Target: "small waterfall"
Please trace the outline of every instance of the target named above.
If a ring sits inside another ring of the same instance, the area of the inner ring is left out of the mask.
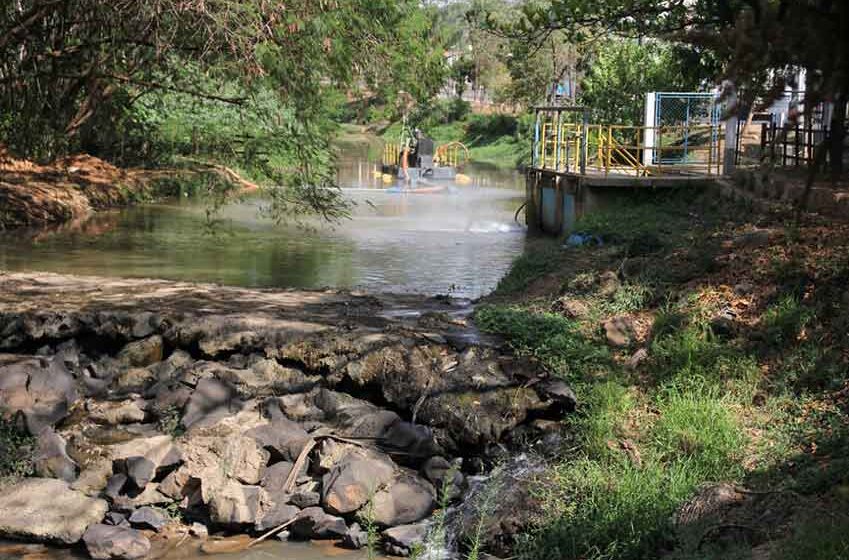
[[[417,558],[424,560],[459,560],[466,557],[461,552],[470,548],[477,542],[484,548],[494,540],[509,539],[514,535],[502,535],[501,522],[504,516],[517,513],[514,500],[505,498],[505,494],[530,493],[533,480],[544,468],[542,460],[537,457],[521,454],[497,466],[487,475],[467,477],[469,487],[460,503],[449,506],[446,510],[437,512],[431,519],[431,525],[423,552]]]

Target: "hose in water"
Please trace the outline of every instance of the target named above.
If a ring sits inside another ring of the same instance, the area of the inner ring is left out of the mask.
[[[527,203],[527,201],[525,201],[517,210],[514,216],[514,221],[518,223],[518,217],[520,212],[526,207]]]

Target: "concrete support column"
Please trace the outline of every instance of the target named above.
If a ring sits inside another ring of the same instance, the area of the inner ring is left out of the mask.
[[[723,82],[723,96],[726,102],[726,113],[728,116],[725,122],[725,141],[723,159],[723,175],[731,175],[735,168],[738,127],[738,102],[737,98],[736,87],[733,82],[727,80]]]
[[[643,165],[649,166],[654,164],[655,136],[656,114],[656,96],[655,92],[650,92],[646,94],[645,112],[644,136]]]

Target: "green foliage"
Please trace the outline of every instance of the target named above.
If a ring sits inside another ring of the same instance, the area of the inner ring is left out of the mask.
[[[18,427],[11,421],[0,418],[0,480],[25,477],[33,474],[35,467],[34,459],[36,439]]]
[[[652,448],[658,455],[658,459],[668,465],[680,462],[684,464],[691,475],[702,480],[723,480],[739,475],[738,461],[741,456],[744,438],[736,422],[728,411],[728,403],[717,395],[717,391],[708,387],[698,391],[688,390],[681,391],[673,386],[661,393],[656,401],[660,416],[650,432]]]
[[[483,330],[505,336],[511,345],[518,353],[535,357],[555,372],[573,379],[582,379],[608,366],[609,354],[606,348],[591,341],[581,332],[577,323],[560,315],[549,313],[536,313],[516,307],[484,305],[478,308],[475,314],[475,322]]]
[[[762,316],[762,325],[765,341],[769,344],[780,347],[795,343],[800,332],[811,319],[811,312],[803,306],[794,295],[787,295],[769,307]]]
[[[590,109],[592,122],[638,125],[643,125],[645,98],[646,93],[654,91],[691,91],[698,88],[698,83],[685,83],[685,77],[680,72],[675,58],[676,52],[669,44],[652,41],[637,42],[631,39],[613,39],[600,44],[587,58],[588,71],[581,82],[580,103]]]

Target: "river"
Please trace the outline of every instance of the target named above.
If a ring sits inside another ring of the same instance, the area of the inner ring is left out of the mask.
[[[362,157],[341,158],[338,182],[353,205],[351,219],[333,225],[312,220],[307,230],[293,225],[276,225],[258,212],[263,199],[254,198],[228,204],[221,210],[216,228],[207,229],[207,204],[200,200],[171,200],[94,214],[87,221],[42,231],[18,231],[0,234],[0,269],[19,271],[42,271],[82,275],[150,277],[254,287],[358,289],[369,292],[443,294],[474,299],[492,290],[524,246],[526,229],[514,221],[514,214],[523,201],[523,183],[518,173],[471,165],[463,170],[471,180],[466,184],[454,184],[451,193],[429,194],[387,194],[374,162]],[[328,544],[290,543],[271,540],[248,552],[216,555],[220,559],[256,560],[274,558],[359,560],[368,557],[364,551],[346,551]],[[26,552],[0,540],[0,559],[25,557],[34,560],[68,560],[87,557],[83,550],[30,547]],[[162,556],[169,560],[189,559],[204,556],[195,545],[187,544]]]
[[[340,158],[338,177],[346,198],[353,203],[351,218],[335,224],[307,219],[308,229],[292,224],[276,224],[258,212],[264,201],[258,197],[224,205],[214,228],[207,227],[207,204],[200,200],[173,200],[98,213],[82,224],[74,224],[46,232],[14,232],[0,235],[0,269],[19,271],[42,271],[84,275],[150,277],[253,287],[358,289],[366,292],[440,294],[476,298],[492,290],[524,246],[525,228],[514,221],[514,213],[523,201],[523,184],[519,173],[477,166],[463,169],[472,182],[453,186],[451,193],[423,194],[392,194],[384,191],[377,164],[361,156]]]

